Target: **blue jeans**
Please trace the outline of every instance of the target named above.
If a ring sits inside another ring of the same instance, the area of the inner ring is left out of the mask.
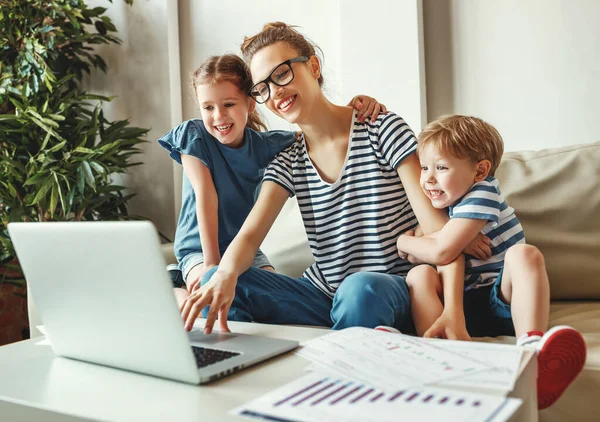
[[[355,326],[374,328],[379,325],[393,326],[405,332],[412,330],[412,322],[408,287],[403,277],[395,275],[369,272],[361,272],[350,275],[343,281],[332,299],[318,289],[306,278],[293,278],[280,274],[255,268],[251,268],[239,276],[236,288],[236,294],[227,318],[233,321],[256,322],[274,324],[294,324],[324,326],[339,329]],[[205,274],[201,282],[202,286],[207,283],[217,268],[215,267]],[[208,308],[204,308],[202,316],[207,317]]]

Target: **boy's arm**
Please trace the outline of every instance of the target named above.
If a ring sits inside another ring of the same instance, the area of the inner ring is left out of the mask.
[[[401,235],[397,241],[397,246],[399,253],[411,255],[424,262],[437,265],[445,265],[456,259],[481,231],[488,221],[486,220],[459,218],[455,218],[448,221],[441,230],[433,235],[429,235],[422,237],[417,237],[405,235]]]

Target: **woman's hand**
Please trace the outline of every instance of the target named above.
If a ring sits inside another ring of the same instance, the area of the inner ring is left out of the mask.
[[[379,103],[376,99],[365,95],[358,95],[353,98],[348,105],[358,110],[357,119],[362,123],[366,119],[370,117],[372,122],[376,122],[375,121],[380,112],[383,113],[387,113],[387,109],[384,104]]]
[[[492,255],[491,247],[490,246],[491,242],[490,238],[486,236],[479,232],[476,237],[471,241],[463,251],[466,254],[473,256],[478,259],[484,261],[490,258]]]
[[[453,340],[463,340],[470,341],[471,338],[467,331],[464,314],[461,312],[450,313],[445,310],[442,314],[424,334],[423,337],[430,338],[441,338]]]
[[[187,277],[192,280],[188,284],[186,281],[186,287],[189,293],[192,293],[200,288],[201,284],[201,280],[203,279],[205,274],[211,269],[218,264],[210,265],[206,265],[206,263],[202,263],[192,268],[189,272]]]
[[[209,282],[192,293],[181,305],[180,310],[185,323],[185,329],[190,332],[195,321],[200,316],[201,312],[206,306],[211,306],[206,320],[204,332],[207,334],[211,333],[215,322],[218,316],[221,330],[226,332],[230,332],[227,323],[227,315],[234,298],[237,281],[237,277],[223,271],[217,270],[212,276]]]

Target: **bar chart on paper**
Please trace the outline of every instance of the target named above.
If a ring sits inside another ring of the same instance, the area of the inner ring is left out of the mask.
[[[383,421],[411,420],[421,418],[428,420],[468,421],[506,420],[520,405],[520,400],[516,399],[425,387],[421,388],[400,389],[394,392],[385,392],[353,380],[316,373],[310,373],[233,411],[232,413],[252,418],[280,421],[363,421],[368,420]]]

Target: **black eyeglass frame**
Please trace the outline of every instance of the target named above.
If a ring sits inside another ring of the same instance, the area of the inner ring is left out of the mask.
[[[265,79],[254,84],[248,92],[248,95],[254,99],[257,103],[262,104],[266,103],[269,99],[271,95],[271,91],[270,87],[269,82],[281,87],[286,86],[294,80],[295,76],[291,63],[302,62],[306,62],[311,58],[308,56],[299,56],[294,58],[287,60],[277,65]],[[287,65],[292,73],[292,77],[289,81],[284,84],[280,84],[273,80],[272,77],[273,73],[283,65]],[[262,95],[254,96],[253,92],[257,86],[264,83],[269,89],[269,94],[267,98],[263,101],[259,101],[258,97],[262,99]]]

